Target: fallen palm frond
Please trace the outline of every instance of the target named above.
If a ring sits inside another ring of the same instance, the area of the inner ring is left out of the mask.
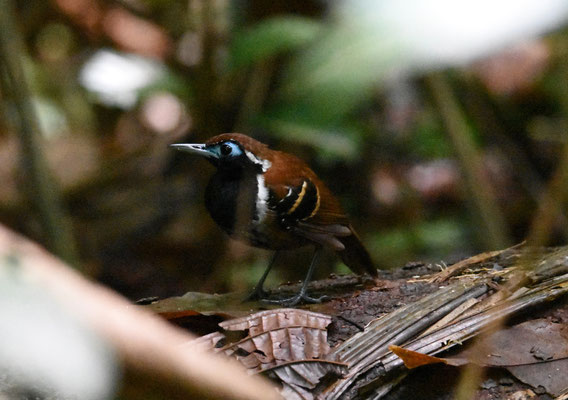
[[[568,274],[554,276],[560,272],[564,272],[567,266],[566,249],[562,248],[542,256],[536,263],[534,271],[528,272],[515,267],[510,267],[500,271],[491,271],[459,279],[437,292],[431,294],[416,302],[403,307],[369,324],[364,331],[347,340],[333,350],[329,356],[348,364],[349,373],[326,390],[321,398],[330,399],[356,398],[359,393],[365,393],[365,398],[379,399],[393,387],[393,383],[398,381],[407,373],[402,360],[388,348],[392,345],[399,345],[405,349],[428,355],[436,354],[461,344],[487,329],[497,321],[531,307],[548,302],[568,293]],[[462,315],[455,315],[453,320],[424,335],[420,336],[427,328],[459,306],[474,298],[479,299],[490,291],[494,293],[475,303],[471,310],[464,309]],[[506,290],[496,290],[491,288],[497,279],[502,285],[513,284]],[[499,295],[497,302],[494,295]]]

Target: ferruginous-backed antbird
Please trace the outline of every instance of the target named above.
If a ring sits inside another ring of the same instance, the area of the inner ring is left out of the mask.
[[[218,135],[201,144],[172,144],[175,149],[203,156],[217,168],[206,188],[205,204],[214,221],[233,238],[261,248],[277,251],[249,298],[289,306],[302,302],[318,302],[322,299],[307,296],[307,288],[323,246],[331,248],[353,272],[362,274],[367,273],[376,278],[377,272],[369,255],[336,198],[306,163],[295,156],[287,153],[270,149],[267,145],[243,134],[233,133]],[[295,296],[282,300],[266,300],[263,285],[279,250],[294,249],[307,245],[315,245],[315,252],[300,290]]]

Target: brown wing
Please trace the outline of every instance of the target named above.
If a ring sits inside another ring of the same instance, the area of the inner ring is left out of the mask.
[[[272,196],[270,206],[287,227],[296,234],[314,242],[331,247],[336,251],[348,267],[359,274],[365,272],[377,277],[377,272],[368,253],[350,224],[338,201],[325,185],[303,161],[292,155],[276,151],[271,161],[272,165],[265,174],[265,182],[270,189]]]
[[[285,153],[275,152],[270,169],[265,174],[265,181],[272,194],[270,205],[286,228],[291,230],[296,234],[317,243],[328,245],[338,251],[343,250],[345,246],[336,238],[351,235],[348,220],[338,202],[325,185],[305,163],[294,156]]]
[[[279,152],[274,152],[271,166],[265,174],[265,181],[268,187],[273,191],[276,201],[283,202],[280,207],[291,214],[295,214],[297,220],[316,225],[332,225],[339,224],[348,225],[348,220],[339,203],[326,186],[302,160],[290,154]]]

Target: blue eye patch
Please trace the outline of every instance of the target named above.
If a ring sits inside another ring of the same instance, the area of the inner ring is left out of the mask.
[[[230,158],[242,156],[243,152],[238,144],[228,141],[219,143],[207,148],[208,151],[212,153],[219,158]]]

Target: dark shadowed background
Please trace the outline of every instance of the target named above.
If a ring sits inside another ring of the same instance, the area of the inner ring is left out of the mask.
[[[203,203],[204,186],[214,169],[206,161],[167,149],[171,142],[199,142],[222,132],[242,132],[305,159],[339,197],[379,268],[393,268],[414,260],[450,260],[483,251],[506,247],[530,237],[538,244],[563,244],[567,235],[564,193],[568,168],[566,133],[568,122],[568,33],[562,26],[568,15],[568,5],[552,0],[519,4],[510,1],[455,5],[448,1],[348,1],[54,0],[14,1],[13,21],[24,39],[1,57],[21,59],[34,112],[38,120],[40,141],[27,148],[19,132],[23,117],[18,110],[17,90],[5,82],[0,89],[0,221],[66,257],[85,273],[133,299],[149,296],[174,296],[189,291],[221,292],[247,289],[255,283],[269,259],[269,253],[229,241],[206,213]],[[55,184],[51,188],[71,234],[46,229],[52,211],[33,176],[33,147],[46,157]],[[310,256],[301,250],[282,257],[268,284],[302,278]],[[348,270],[330,255],[317,272],[319,277]],[[11,41],[9,25],[1,34]]]

